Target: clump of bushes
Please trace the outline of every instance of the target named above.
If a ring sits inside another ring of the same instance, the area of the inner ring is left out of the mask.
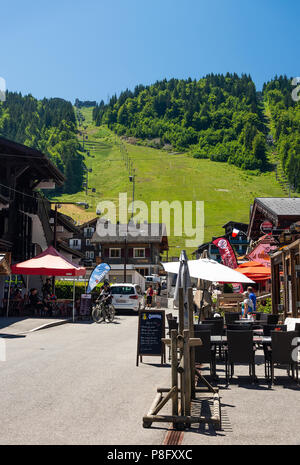
[[[267,313],[271,314],[272,312],[272,303],[271,298],[266,298],[265,300],[258,303],[256,311],[258,312]]]
[[[73,297],[73,281],[56,281],[55,284],[55,293],[57,298],[60,299],[72,299]],[[85,283],[83,282],[76,282],[75,280],[75,300],[80,299],[81,294],[84,294],[86,289],[85,287]],[[103,283],[99,283],[93,290],[93,295],[94,293],[98,294]]]

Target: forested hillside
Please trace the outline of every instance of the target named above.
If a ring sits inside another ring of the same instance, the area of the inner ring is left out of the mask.
[[[225,161],[245,169],[254,169],[265,170],[267,163],[266,159],[265,128],[263,118],[262,109],[259,104],[255,86],[250,76],[244,74],[240,77],[236,74],[228,74],[224,75],[211,74],[198,81],[189,79],[185,80],[174,79],[161,81],[149,86],[138,85],[133,91],[127,90],[118,97],[114,95],[106,106],[103,101],[94,108],[93,116],[96,126],[105,123],[118,134],[129,136],[148,141],[148,143],[160,148],[171,145],[176,151],[191,151],[196,158],[209,158],[215,161]]]
[[[270,128],[277,153],[279,156],[284,170],[288,178],[290,185],[296,190],[300,191],[300,103],[293,100],[292,95],[293,87],[289,78],[281,76],[265,84],[263,90],[266,107],[270,120]]]
[[[73,107],[71,103],[61,99],[57,98],[38,100],[30,95],[23,96],[19,93],[7,92],[5,102],[0,102],[0,135],[7,138],[34,148],[41,151],[47,155],[66,176],[66,181],[63,187],[60,191],[71,194],[80,190],[82,186],[84,170],[83,157],[80,151],[80,145],[77,139],[77,134],[76,121]]]

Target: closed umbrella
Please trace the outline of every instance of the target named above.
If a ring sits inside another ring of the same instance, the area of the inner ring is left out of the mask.
[[[188,329],[189,323],[189,316],[188,311],[189,313],[188,300],[188,288],[191,287],[191,283],[187,256],[185,250],[182,250],[180,256],[178,267],[178,272],[174,296],[174,303],[178,308],[179,304],[179,288],[183,288],[184,315],[184,328]]]

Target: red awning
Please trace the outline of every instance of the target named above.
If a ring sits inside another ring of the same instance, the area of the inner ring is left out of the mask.
[[[51,246],[45,250],[45,251],[33,258],[24,262],[10,266],[13,274],[34,275],[59,276],[78,276],[85,275],[86,271],[85,268],[73,263],[58,252],[54,247]]]

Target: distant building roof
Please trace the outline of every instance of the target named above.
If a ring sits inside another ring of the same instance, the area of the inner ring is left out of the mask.
[[[163,243],[167,250],[168,247],[167,231],[164,223],[143,223],[137,224],[133,223],[123,224],[113,224],[109,222],[104,223],[101,220],[101,235],[99,235],[99,224],[91,240],[92,243],[124,243],[125,239],[126,239],[128,243],[134,243],[138,242],[143,243],[147,242],[152,243],[158,242]]]
[[[266,208],[277,216],[295,216],[295,215],[300,217],[300,198],[256,198],[255,201],[262,206]]]
[[[282,230],[288,227],[293,223],[300,220],[300,198],[263,198],[255,198],[253,206],[251,209],[250,222],[249,221],[248,235],[251,239],[256,240],[264,233],[261,230],[261,225],[265,220],[270,221],[273,225],[273,234],[276,229]]]
[[[229,227],[235,227],[239,229],[244,232],[246,232],[248,228],[248,224],[247,223],[232,221],[230,221],[228,222],[222,226],[225,230],[226,229]]]
[[[10,160],[15,160],[17,164],[24,161],[31,167],[25,173],[33,179],[35,176],[41,181],[46,181],[51,179],[59,186],[61,186],[65,180],[64,176],[61,172],[51,161],[46,155],[39,151],[30,147],[20,144],[2,137],[0,137],[0,159]]]

